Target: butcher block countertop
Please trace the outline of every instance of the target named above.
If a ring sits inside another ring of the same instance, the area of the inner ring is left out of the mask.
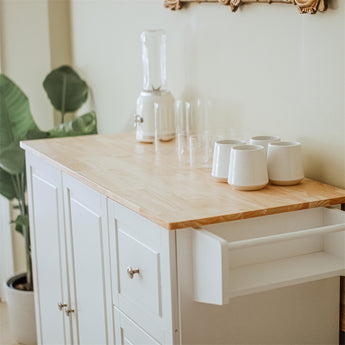
[[[39,156],[96,190],[122,205],[161,226],[167,229],[179,229],[266,215],[337,204],[345,202],[345,190],[337,188],[308,179],[295,186],[276,186],[270,185],[259,191],[234,191],[229,184],[215,182],[211,175],[211,169],[199,169],[180,164],[177,159],[174,142],[161,144],[162,152],[155,154],[153,144],[144,144],[136,142],[134,133],[101,135],[27,141],[21,143],[22,148]]]

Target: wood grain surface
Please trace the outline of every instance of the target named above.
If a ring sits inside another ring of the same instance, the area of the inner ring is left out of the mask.
[[[211,169],[197,169],[178,163],[174,142],[160,144],[160,153],[155,153],[153,144],[136,143],[134,132],[120,134],[88,136],[68,138],[27,141],[20,143],[23,148],[45,159],[69,174],[115,201],[135,212],[168,229],[177,229],[241,219],[336,204],[345,203],[345,190],[307,179],[297,186],[278,186],[270,185],[259,191],[235,191],[228,184],[215,181],[211,175]]]

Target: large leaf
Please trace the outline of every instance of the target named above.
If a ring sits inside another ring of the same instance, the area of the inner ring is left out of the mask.
[[[4,196],[6,198],[10,200],[14,199],[16,196],[14,188],[12,181],[11,175],[5,172],[4,170],[0,169],[0,194]]]
[[[35,128],[37,129],[32,129],[27,132],[24,139],[29,140],[46,139],[50,137],[50,136],[49,132],[40,130],[39,128]]]
[[[38,128],[32,116],[30,109],[29,102],[27,97],[16,84],[12,82],[9,78],[2,74],[0,74],[0,150],[4,149],[14,142],[17,142],[24,137],[28,130]]]
[[[3,74],[0,74],[0,152],[7,149],[14,143],[18,143],[21,138],[24,138],[28,130],[33,130],[38,128],[32,116],[30,109],[28,98],[16,84]],[[12,183],[11,176],[0,167],[0,194],[9,199],[13,199],[15,195],[14,189]],[[7,160],[11,157],[7,156]]]
[[[48,74],[43,83],[43,85],[51,102],[55,109],[63,113],[68,112],[73,112],[79,109],[83,103],[87,100],[88,94],[88,86],[70,66],[61,66]]]
[[[62,137],[77,136],[86,135],[97,134],[97,124],[96,115],[94,111],[89,113],[85,114],[76,118],[65,124],[61,124],[48,132],[50,137],[55,138]]]
[[[6,149],[0,150],[0,168],[1,168],[8,173],[12,175],[17,175],[24,172],[25,170],[25,152],[19,147],[18,143],[12,142],[14,143],[10,144]]]

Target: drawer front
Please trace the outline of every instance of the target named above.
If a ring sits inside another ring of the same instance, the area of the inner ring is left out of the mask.
[[[142,242],[130,236],[120,224],[117,230],[118,250],[119,289],[119,293],[122,299],[128,300],[145,310],[147,312],[157,317],[161,317],[161,295],[160,291],[161,279],[159,272],[160,260],[160,255],[158,251]]]
[[[113,297],[114,305],[127,315],[149,334],[159,341],[166,344],[174,343],[179,334],[178,323],[177,285],[176,272],[175,233],[162,228],[142,217],[108,199],[109,211],[109,217],[113,290]]]
[[[115,328],[116,344],[123,345],[157,345],[161,344],[148,334],[131,320],[119,310],[115,308]]]
[[[319,208],[251,219],[225,223],[207,227],[201,230],[192,230],[191,236],[193,259],[193,293],[195,301],[221,305],[227,303],[233,297],[254,293],[341,275],[345,273],[345,212],[336,209],[326,208]]]

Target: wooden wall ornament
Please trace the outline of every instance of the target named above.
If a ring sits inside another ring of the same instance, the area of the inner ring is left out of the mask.
[[[223,5],[230,6],[232,12],[236,12],[239,7],[249,4],[258,3],[268,3],[266,4],[278,3],[291,4],[296,5],[300,13],[305,13],[314,14],[318,12],[323,12],[327,10],[328,4],[328,0],[165,0],[164,3],[165,7],[169,8],[172,10],[178,10],[188,3],[197,2],[197,3],[206,2],[218,2]]]

